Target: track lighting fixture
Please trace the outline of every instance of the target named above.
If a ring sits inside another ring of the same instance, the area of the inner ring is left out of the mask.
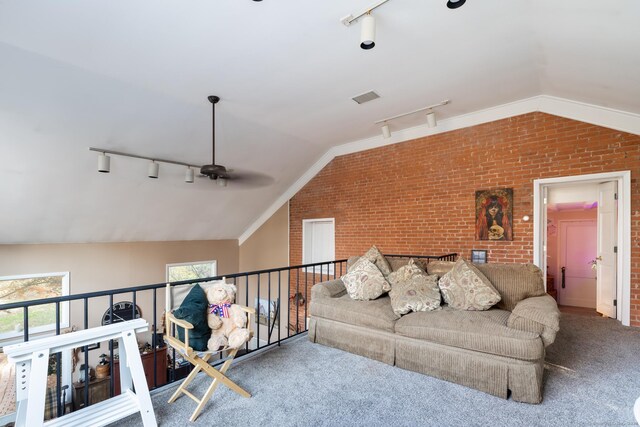
[[[433,111],[429,111],[426,115],[427,121],[427,126],[430,128],[435,128],[437,125],[435,114]]]
[[[433,109],[450,103],[450,100],[444,100],[442,102],[415,110],[384,119],[375,122],[375,124],[383,124],[382,129],[382,134],[385,139],[390,137],[391,135],[388,124],[388,122],[399,118],[414,114],[425,111],[427,111],[426,117],[427,121],[427,125],[429,128],[433,128],[437,126],[437,123],[435,113]]]
[[[103,152],[98,157],[98,171],[104,173],[109,173],[110,171],[110,157],[108,156]]]
[[[459,8],[461,6],[467,1],[465,0],[448,0],[446,5],[447,5],[448,8],[453,9]]]
[[[187,167],[187,169],[185,173],[185,182],[188,183],[193,183],[194,181],[194,171],[191,167]]]
[[[98,148],[89,147],[89,151],[94,151],[99,153],[98,158],[98,171],[101,172],[106,173],[110,172],[110,156],[106,154],[132,158],[143,159],[149,161],[147,172],[147,176],[150,178],[157,179],[159,175],[159,169],[160,163],[172,164],[184,166],[187,168],[185,172],[185,183],[194,183],[195,169],[200,170],[201,166],[171,160],[154,158],[133,154]]]
[[[361,25],[361,42],[360,47],[365,50],[372,49],[375,45],[375,19],[369,12],[363,19]]]
[[[350,26],[355,21],[363,17],[361,25],[361,40],[360,47],[365,50],[371,50],[375,45],[375,36],[376,30],[375,19],[370,13],[390,0],[382,0],[369,7],[357,15],[350,14],[340,19],[341,22],[346,26]],[[446,6],[450,9],[454,9],[458,8],[464,4],[467,0],[448,0]]]
[[[363,17],[361,25],[361,42],[360,47],[365,50],[371,50],[375,45],[375,19],[371,14],[372,11],[390,0],[382,0],[371,6],[355,16],[351,14],[344,17],[340,21],[346,26],[350,26],[351,23]]]
[[[382,127],[381,129],[383,137],[383,138],[387,139],[391,137],[391,133],[390,130],[389,125],[385,123]]]
[[[150,178],[157,179],[159,174],[159,164],[157,163],[153,160],[152,159],[148,166],[148,177]]]

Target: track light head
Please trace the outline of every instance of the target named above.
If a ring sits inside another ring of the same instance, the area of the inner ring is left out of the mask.
[[[191,167],[187,167],[187,169],[185,173],[185,182],[188,183],[193,183],[194,181],[194,171]]]
[[[381,129],[383,137],[383,138],[387,139],[391,137],[391,133],[390,130],[389,125],[385,123],[382,127]]]
[[[152,160],[149,164],[148,167],[148,177],[150,178],[157,179],[159,174],[159,164]]]
[[[365,50],[372,49],[375,45],[375,18],[369,13],[363,17],[361,25],[361,42],[360,47]]]
[[[104,173],[109,173],[110,171],[110,157],[105,154],[106,153],[100,153],[98,157],[98,171]]]
[[[436,117],[434,112],[433,111],[429,111],[426,116],[427,120],[427,126],[430,128],[435,128],[437,125]]]
[[[451,9],[455,9],[460,7],[467,1],[465,0],[448,0],[446,6]]]

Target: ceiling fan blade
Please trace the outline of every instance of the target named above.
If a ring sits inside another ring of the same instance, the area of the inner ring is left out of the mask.
[[[228,178],[230,183],[230,187],[246,189],[265,187],[274,183],[275,181],[272,177],[262,173],[233,169],[235,170],[228,170]]]

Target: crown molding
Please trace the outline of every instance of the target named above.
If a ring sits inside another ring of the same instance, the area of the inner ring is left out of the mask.
[[[640,135],[640,115],[623,111],[581,102],[545,95],[541,95],[446,119],[438,120],[437,128],[428,128],[426,124],[398,131],[394,130],[391,138],[384,139],[381,135],[365,139],[355,141],[332,147],[298,179],[259,217],[238,237],[239,245],[244,243],[249,237],[333,159],[339,156],[407,141],[441,133],[473,126],[533,112],[541,112],[626,132]]]

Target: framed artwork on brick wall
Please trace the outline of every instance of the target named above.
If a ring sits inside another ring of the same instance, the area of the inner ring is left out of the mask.
[[[487,251],[485,250],[472,250],[471,253],[471,262],[473,263],[482,264],[487,263]]]
[[[476,240],[509,241],[513,240],[512,221],[513,193],[513,188],[501,188],[503,189],[483,190],[476,191],[475,196],[476,224],[475,232]]]

